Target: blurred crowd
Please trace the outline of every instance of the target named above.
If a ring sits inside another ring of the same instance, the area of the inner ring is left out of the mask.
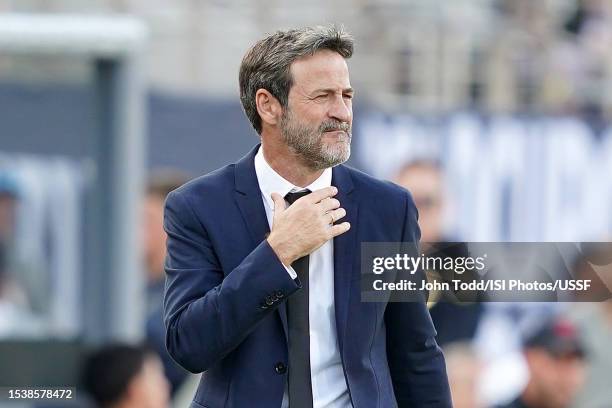
[[[505,0],[498,2],[498,10],[503,28],[495,31],[494,35],[484,42],[490,46],[486,52],[491,61],[488,82],[486,73],[480,76],[490,89],[486,90],[489,96],[487,106],[496,111],[500,110],[526,113],[569,114],[585,115],[594,126],[601,125],[604,118],[609,119],[612,112],[611,100],[602,89],[610,86],[612,59],[608,45],[612,40],[612,4],[605,0],[580,0],[571,2],[538,2]],[[476,83],[473,89],[482,96],[484,90]]]
[[[521,303],[477,302],[454,301],[430,292],[430,312],[438,333],[437,340],[445,352],[450,383],[455,408],[499,407],[522,408],[606,407],[612,405],[612,392],[606,384],[608,374],[612,369],[612,352],[606,345],[612,341],[612,300],[608,299],[598,303],[583,302],[578,298],[566,303],[525,302]],[[420,214],[419,222],[426,253],[435,254],[440,244],[454,239],[444,234],[445,206],[449,205],[442,171],[439,163],[432,161],[419,161],[404,165],[395,178],[396,182],[411,191]],[[585,277],[585,270],[593,271],[587,254],[584,258],[574,260],[572,275]],[[608,264],[598,272],[609,289],[612,267]]]

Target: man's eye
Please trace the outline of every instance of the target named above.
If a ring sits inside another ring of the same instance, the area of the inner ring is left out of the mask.
[[[353,94],[344,94],[344,98],[351,99],[353,99]]]

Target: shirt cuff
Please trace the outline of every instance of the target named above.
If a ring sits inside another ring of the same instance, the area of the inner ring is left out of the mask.
[[[297,274],[293,268],[294,267],[289,266],[285,266],[283,263],[283,265],[292,279],[295,280],[297,278]]]

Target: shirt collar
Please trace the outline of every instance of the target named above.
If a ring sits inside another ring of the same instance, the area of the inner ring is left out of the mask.
[[[274,191],[284,197],[287,193],[292,192],[303,191],[304,189],[293,184],[280,175],[268,164],[263,155],[263,146],[261,146],[255,156],[254,161],[256,174],[261,191],[264,199],[270,208],[274,208],[274,204],[271,195]],[[332,168],[326,168],[321,175],[312,183],[305,188],[311,191],[314,191],[322,188],[331,186],[332,176]]]

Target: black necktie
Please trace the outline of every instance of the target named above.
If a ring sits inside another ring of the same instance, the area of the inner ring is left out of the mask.
[[[289,404],[290,408],[313,408],[313,402],[311,382],[310,357],[309,330],[309,256],[307,255],[293,262],[292,265],[302,286],[302,288],[287,298],[287,310],[289,361],[288,384]],[[291,206],[297,199],[311,193],[308,189],[301,192],[289,193],[284,197]]]

